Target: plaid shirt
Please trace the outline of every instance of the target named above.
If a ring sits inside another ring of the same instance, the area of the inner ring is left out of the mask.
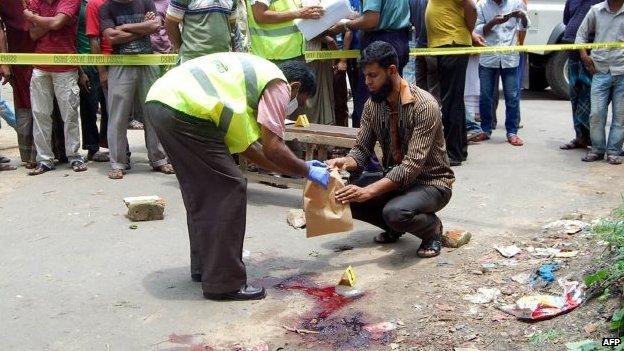
[[[382,149],[382,165],[387,172],[385,177],[400,185],[403,190],[415,184],[428,185],[451,189],[455,179],[454,174],[450,167],[445,144],[440,107],[434,97],[414,85],[410,85],[402,78],[400,92],[400,102],[398,110],[398,125],[399,143],[403,157],[401,163],[396,165],[393,159],[392,144],[392,135],[390,125],[390,109],[385,101],[381,103],[376,103],[369,99],[366,103],[363,110],[360,129],[357,136],[356,144],[349,154],[356,160],[359,172],[365,168],[374,152],[375,143],[379,142]]]

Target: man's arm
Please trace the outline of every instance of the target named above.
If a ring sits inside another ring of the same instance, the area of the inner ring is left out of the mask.
[[[477,18],[476,3],[472,0],[463,0],[464,19],[466,26],[470,33],[472,33],[475,27],[475,23]]]
[[[140,37],[148,35],[155,33],[159,30],[161,24],[159,16],[155,18],[138,23],[124,24],[115,28],[115,29],[134,34],[139,35]]]
[[[70,22],[71,18],[70,16],[64,13],[59,13],[52,17],[48,17],[40,16],[27,9],[23,11],[25,18],[35,26],[33,27],[38,27],[48,31],[58,30],[62,28]]]
[[[257,165],[261,168],[265,169],[282,174],[286,174],[291,173],[279,166],[269,160],[264,153],[262,145],[257,142],[249,146],[248,149],[241,153],[240,155]]]
[[[175,18],[167,15],[165,20],[166,24],[166,28],[167,34],[173,47],[175,52],[179,52],[181,45],[182,41],[180,28],[179,21]]]
[[[379,24],[380,18],[380,12],[372,11],[366,11],[362,15],[351,21],[345,22],[344,26],[344,30],[369,30],[377,28]]]
[[[256,2],[251,6],[254,19],[258,24],[272,24],[290,21],[296,19],[318,19],[324,14],[324,10],[322,7],[318,6],[303,7],[299,9],[290,11],[271,11],[266,4]],[[249,1],[253,0],[246,0]]]
[[[109,40],[111,44],[116,45],[122,44],[133,41],[144,36],[144,35],[135,34],[114,28],[106,28],[102,34]]]
[[[286,173],[295,176],[305,177],[308,176],[308,167],[305,162],[296,157],[288,147],[284,143],[282,139],[270,130],[264,126],[262,126],[262,151],[268,160]]]
[[[11,78],[11,71],[8,65],[0,65],[0,81],[3,85],[7,83]],[[0,53],[4,53],[8,52],[8,48],[6,36],[4,30],[2,26],[2,23],[0,23]]]
[[[376,141],[376,137],[371,126],[371,120],[372,118],[369,103],[366,103],[362,112],[361,125],[357,135],[355,145],[346,157],[327,160],[326,163],[330,168],[337,168],[349,171],[355,171],[359,169],[363,169],[368,161],[374,153],[374,149]]]
[[[589,33],[595,32],[595,14],[593,8],[592,8],[585,17],[578,30],[576,38],[574,43],[589,43]],[[579,52],[581,60],[584,64],[586,68],[591,74],[595,74],[596,70],[595,65],[592,59],[588,54],[586,49],[580,49]]]

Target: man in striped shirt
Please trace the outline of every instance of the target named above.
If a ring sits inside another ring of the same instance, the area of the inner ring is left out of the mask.
[[[403,80],[398,72],[398,57],[393,47],[388,43],[377,41],[372,43],[363,51],[360,63],[371,96],[364,106],[361,124],[355,146],[347,156],[327,161],[328,166],[342,168],[357,173],[364,169],[373,154],[376,142],[380,143],[382,150],[383,175],[365,174],[356,181],[336,193],[337,200],[350,203],[354,218],[370,223],[386,231],[375,238],[378,243],[396,242],[403,233],[408,232],[422,238],[422,243],[417,253],[419,257],[433,257],[439,254],[441,247],[442,223],[435,213],[444,208],[451,198],[454,174],[450,167],[445,144],[440,107],[434,97],[427,92]]]

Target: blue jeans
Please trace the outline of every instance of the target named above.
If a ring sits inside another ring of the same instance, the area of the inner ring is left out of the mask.
[[[482,131],[480,124],[475,121],[475,113],[467,108],[466,109],[466,125],[467,133],[481,133]]]
[[[495,92],[496,83],[500,77],[502,78],[506,109],[506,117],[505,124],[507,135],[517,134],[518,130],[518,120],[520,116],[518,88],[517,81],[518,68],[490,68],[479,65],[480,91],[480,100],[479,104],[480,108],[481,124],[482,130],[486,133],[491,134],[492,130],[492,122],[493,116],[492,107],[494,102],[493,99]]]
[[[16,118],[15,114],[11,108],[6,101],[1,98],[0,99],[0,117],[6,121],[8,125],[12,127],[12,128],[16,128]]]
[[[620,154],[624,140],[624,75],[613,76],[609,73],[597,73],[593,76],[591,88],[591,102],[590,133],[592,144],[592,152],[599,155],[605,153],[616,156]],[[608,106],[612,102],[613,115],[608,140],[605,137],[605,130],[607,118]]]

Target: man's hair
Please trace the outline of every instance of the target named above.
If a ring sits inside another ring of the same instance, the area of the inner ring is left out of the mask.
[[[361,58],[359,62],[361,68],[367,65],[377,63],[383,68],[387,68],[393,65],[398,66],[398,56],[393,46],[387,42],[379,41],[375,41],[370,44],[363,50]]]
[[[299,61],[291,60],[279,64],[278,66],[283,73],[289,83],[296,82],[301,82],[301,87],[299,92],[306,93],[310,96],[315,94],[317,89],[316,80],[315,76],[311,69],[304,63]]]

